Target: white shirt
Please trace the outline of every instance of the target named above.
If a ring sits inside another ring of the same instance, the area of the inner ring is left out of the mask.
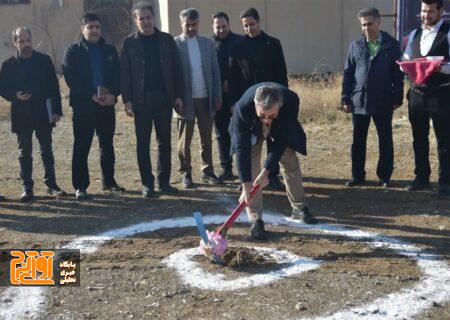
[[[420,51],[422,56],[427,56],[436,38],[438,32],[443,23],[443,20],[440,20],[437,24],[433,26],[429,29],[422,25],[422,33],[420,41]],[[402,60],[412,60],[412,43],[414,39],[417,29],[413,31],[409,36],[407,45],[405,51],[403,55]],[[450,74],[450,64],[447,63],[442,65],[440,72],[446,74]],[[450,54],[450,30],[447,35],[447,39],[449,44],[449,56]]]
[[[203,70],[202,62],[200,49],[197,36],[192,38],[186,37],[189,58],[191,70],[191,80],[192,98],[203,98],[208,97],[208,92],[204,75]]]

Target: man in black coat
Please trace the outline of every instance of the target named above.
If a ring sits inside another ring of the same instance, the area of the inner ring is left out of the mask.
[[[380,14],[376,8],[369,8],[359,11],[358,16],[364,34],[359,40],[353,41],[350,45],[348,56],[345,67],[342,88],[342,102],[345,112],[353,113],[353,142],[351,151],[352,165],[352,178],[345,184],[350,187],[365,184],[366,141],[371,118],[373,120],[377,130],[379,142],[379,158],[377,168],[377,174],[380,186],[385,188],[389,186],[389,182],[393,171],[394,157],[394,152],[392,132],[392,121],[393,111],[402,106],[403,96],[403,82],[404,76],[396,62],[401,56],[400,44],[387,33],[380,30]]]
[[[238,171],[242,186],[241,201],[246,201],[249,220],[252,221],[251,234],[254,239],[266,239],[262,214],[262,192],[260,191],[250,200],[250,191],[255,184],[263,188],[269,184],[269,175],[279,162],[281,166],[281,172],[286,184],[286,192],[292,208],[292,218],[297,219],[302,218],[305,223],[314,224],[318,221],[311,215],[306,204],[304,190],[302,184],[302,175],[299,161],[296,152],[306,155],[306,136],[298,120],[299,106],[299,98],[296,93],[281,85],[269,82],[257,84],[249,88],[234,106],[234,112],[230,128],[232,140],[232,150],[236,155]],[[263,141],[267,141],[269,151],[262,172],[260,167]]]
[[[53,64],[49,56],[33,50],[30,30],[25,27],[18,27],[13,32],[13,45],[17,50],[16,55],[9,58],[2,63],[0,74],[0,95],[11,103],[11,116],[12,132],[17,134],[19,147],[20,176],[23,182],[24,191],[20,198],[22,202],[34,200],[33,188],[34,184],[32,177],[32,137],[34,132],[39,143],[41,152],[41,156],[44,167],[44,181],[49,194],[57,196],[65,195],[64,191],[60,189],[56,183],[52,145],[52,129],[62,116],[61,100],[58,81]]]
[[[240,40],[232,45],[230,55],[230,72],[229,83],[231,102],[232,106],[250,86],[261,82],[276,82],[288,88],[288,83],[287,70],[284,56],[280,41],[268,35],[261,30],[259,12],[253,8],[249,8],[241,13],[240,18],[246,35]],[[284,186],[278,178],[279,168],[277,164],[272,173],[271,171],[269,188],[276,190],[283,190]]]
[[[72,164],[72,183],[75,190],[77,199],[84,200],[89,198],[87,191],[90,183],[88,165],[88,156],[95,131],[98,137],[100,149],[100,161],[102,172],[102,184],[103,190],[116,191],[124,191],[125,189],[119,186],[114,177],[115,156],[113,142],[115,130],[115,110],[114,106],[120,93],[120,64],[116,48],[106,43],[101,36],[100,18],[91,12],[83,16],[81,29],[82,37],[80,41],[69,46],[65,51],[62,66],[64,76],[67,84],[70,89],[70,104],[73,109],[73,124],[74,142]]]
[[[229,18],[227,14],[223,12],[219,12],[212,16],[213,37],[212,37],[218,48],[217,55],[220,68],[222,84],[222,106],[220,110],[216,112],[214,121],[215,123],[215,130],[218,144],[220,161],[222,169],[222,171],[218,177],[222,180],[233,180],[235,177],[232,170],[232,158],[230,152],[231,142],[228,130],[229,125],[232,114],[229,93],[229,83],[230,76],[229,67],[230,49],[231,45],[243,37],[230,31],[229,22]]]

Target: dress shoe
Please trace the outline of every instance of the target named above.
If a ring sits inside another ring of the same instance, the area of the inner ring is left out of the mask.
[[[408,191],[416,191],[423,190],[430,187],[430,185],[428,181],[426,182],[416,179],[414,179],[410,184],[406,186],[405,190]]]
[[[127,190],[123,187],[119,185],[115,182],[111,185],[104,185],[102,188],[103,191],[123,192]]]
[[[438,190],[438,195],[444,197],[449,197],[450,195],[450,185],[442,184],[440,184]]]
[[[47,188],[47,193],[51,195],[59,197],[61,196],[65,196],[68,194],[58,186],[56,184],[55,186]]]
[[[191,175],[189,174],[190,175],[185,175],[185,176],[182,181],[182,184],[185,189],[189,189],[194,187],[194,183],[193,183]]]
[[[168,184],[164,185],[160,185],[158,189],[159,192],[167,194],[177,194],[179,192],[178,189]]]
[[[304,223],[309,224],[316,224],[319,222],[318,221],[309,211],[308,207],[304,207],[300,209],[293,209],[292,211],[291,218],[297,220],[303,220]]]
[[[224,182],[213,173],[209,174],[202,174],[202,178],[203,182],[214,185],[224,184],[222,183]]]
[[[266,240],[267,238],[267,236],[264,225],[264,221],[261,219],[256,219],[252,224],[250,231],[251,237],[256,240]]]
[[[26,190],[21,194],[20,198],[20,202],[29,202],[34,200],[34,194],[32,190]]]
[[[146,198],[153,198],[154,196],[154,189],[149,187],[144,187],[143,191],[142,192],[143,197]]]
[[[6,200],[5,196],[1,195],[0,196],[0,202],[6,201]]]
[[[348,187],[360,186],[365,184],[365,179],[361,179],[353,177],[352,178],[344,184]]]
[[[391,186],[390,182],[385,180],[379,180],[378,182],[378,186],[384,189],[390,188]]]
[[[269,180],[269,184],[267,185],[266,189],[276,191],[285,191],[285,185],[280,181],[278,177]]]
[[[83,201],[92,199],[93,198],[89,195],[88,194],[86,190],[78,189],[75,194],[77,200]]]
[[[228,169],[223,169],[218,177],[220,180],[225,181],[232,181],[236,179],[236,175],[235,177],[233,174],[232,168],[226,168]]]

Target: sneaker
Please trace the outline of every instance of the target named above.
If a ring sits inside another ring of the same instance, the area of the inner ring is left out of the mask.
[[[111,185],[104,185],[102,188],[103,191],[123,192],[127,190],[123,187],[119,185],[115,182]]]
[[[142,192],[143,197],[146,198],[153,198],[154,196],[154,189],[149,187],[144,187],[143,191]]]
[[[219,178],[213,173],[211,174],[202,174],[202,178],[203,182],[210,184],[216,185],[223,184],[223,181]]]
[[[56,184],[55,186],[47,188],[47,193],[54,196],[65,196],[68,194],[58,186]]]
[[[410,184],[406,186],[405,190],[410,192],[415,191],[423,190],[430,187],[430,185],[428,181],[426,182],[416,179],[414,179]]]
[[[269,190],[280,191],[285,191],[285,187],[284,185],[278,177],[269,180],[269,185],[265,188]]]
[[[309,211],[308,207],[304,207],[301,209],[293,209],[292,211],[291,218],[297,220],[303,220],[304,223],[309,224],[316,224],[319,222],[318,221]]]
[[[220,180],[225,181],[232,181],[236,179],[236,175],[235,177],[233,174],[232,168],[226,168],[228,169],[223,169],[218,177]]]
[[[266,240],[267,238],[267,236],[264,225],[264,221],[261,219],[256,219],[252,224],[250,231],[251,237],[255,240]]]
[[[34,200],[34,194],[32,190],[26,190],[21,194],[20,198],[20,202],[29,202]]]
[[[350,180],[345,183],[345,184],[347,187],[351,187],[360,186],[365,184],[365,179],[363,178],[358,178],[352,177]]]
[[[164,185],[160,185],[158,189],[159,192],[167,194],[174,194],[178,193],[178,189],[168,184]]]
[[[438,190],[438,195],[444,197],[449,197],[450,195],[450,185],[440,184]]]
[[[88,195],[86,190],[77,189],[75,195],[77,200],[83,201],[84,200],[89,200],[91,199],[90,195]]]
[[[192,180],[192,178],[190,174],[188,176],[188,174],[186,175],[185,176],[182,181],[182,184],[185,189],[188,189],[193,188],[194,184]]]

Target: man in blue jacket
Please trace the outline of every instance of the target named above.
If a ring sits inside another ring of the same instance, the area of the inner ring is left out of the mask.
[[[115,129],[115,110],[114,106],[120,93],[120,64],[116,48],[106,43],[101,36],[100,18],[91,12],[83,16],[81,29],[82,39],[77,43],[71,45],[65,50],[62,67],[65,79],[70,91],[70,104],[73,109],[73,124],[74,142],[72,164],[72,183],[75,190],[77,199],[84,200],[89,198],[87,191],[90,183],[88,165],[88,156],[95,131],[99,140],[103,190],[124,191],[117,183],[114,177],[115,154],[113,144]]]
[[[296,152],[306,155],[306,135],[298,121],[299,105],[299,98],[296,93],[279,84],[271,82],[257,84],[249,88],[234,106],[234,112],[230,128],[232,143],[232,150],[236,155],[237,167],[242,186],[241,202],[245,200],[248,205],[247,212],[249,219],[252,223],[251,232],[252,238],[260,240],[265,239],[266,235],[262,218],[263,200],[261,190],[250,200],[250,191],[255,184],[263,188],[269,184],[269,175],[276,167],[279,162],[282,174],[286,184],[286,192],[292,208],[292,219],[300,219],[309,224],[314,224],[318,221],[311,215],[306,204],[304,190],[302,184],[302,175],[299,161]],[[267,140],[268,154],[261,172],[261,158],[263,142]]]
[[[345,67],[342,88],[342,103],[345,112],[353,113],[353,142],[351,151],[352,163],[352,178],[345,184],[350,187],[365,184],[365,171],[366,143],[369,125],[372,118],[376,127],[379,141],[379,159],[377,167],[377,175],[379,179],[380,186],[387,188],[393,171],[394,156],[392,132],[392,121],[393,111],[402,105],[403,97],[403,80],[404,76],[396,62],[402,55],[399,43],[387,33],[380,30],[380,12],[375,8],[362,9],[358,14],[358,18],[361,24],[363,35],[359,40],[353,41],[350,45],[348,56]]]

